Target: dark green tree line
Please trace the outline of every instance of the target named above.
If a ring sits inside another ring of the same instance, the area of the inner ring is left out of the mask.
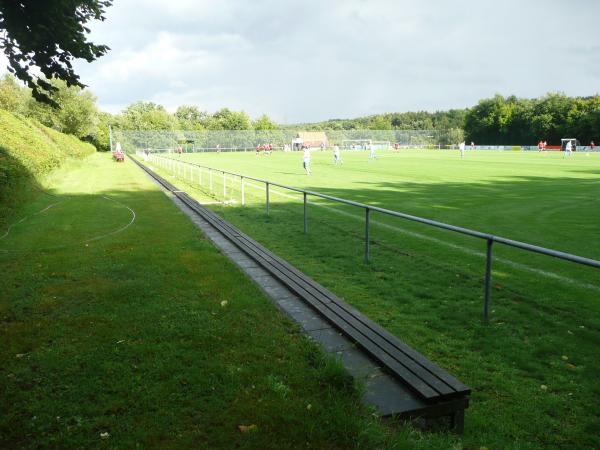
[[[467,112],[464,127],[467,139],[484,144],[496,145],[534,145],[541,140],[545,140],[550,144],[558,144],[562,138],[571,137],[579,139],[583,144],[587,144],[592,140],[598,141],[600,137],[600,96],[585,97],[571,97],[558,93],[551,93],[537,99],[524,99],[513,96],[505,97],[498,95],[492,98],[482,100]]]

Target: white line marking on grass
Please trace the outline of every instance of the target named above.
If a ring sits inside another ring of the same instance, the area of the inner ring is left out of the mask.
[[[520,270],[527,271],[573,285],[598,292],[600,292],[600,286],[582,282],[574,279],[551,272],[529,266],[499,257],[493,257],[494,260]],[[485,258],[486,254],[482,252],[448,242],[416,232],[403,229],[399,227],[371,219],[371,223],[400,233],[425,240],[457,250],[470,255]],[[358,221],[364,221],[364,217],[360,216],[325,205],[321,205],[313,202],[308,202],[315,206],[320,207],[344,216],[352,218]],[[279,191],[275,189],[270,189],[272,193],[298,201],[297,197]],[[248,181],[246,185],[262,190],[262,187]]]
[[[135,221],[137,216],[134,210],[128,206],[118,201],[106,196],[100,196],[107,200],[112,201],[120,205],[129,210],[132,216],[130,221],[126,225],[108,233],[73,243],[58,246],[36,249],[37,252],[52,250],[62,249],[95,241],[114,235],[123,231],[131,226]],[[19,224],[29,217],[39,214],[49,209],[53,206],[67,200],[63,200],[47,207],[39,212],[26,217],[20,220]],[[20,253],[30,251],[28,250],[6,250],[0,249],[0,252],[7,253]],[[11,226],[9,229],[0,239],[4,238],[9,233]]]
[[[22,219],[15,223],[10,225],[5,233],[1,236],[0,235],[0,239],[3,239],[8,236],[12,228],[17,225],[23,222],[27,219],[36,215],[38,215],[48,210],[54,206],[61,203],[69,199],[66,199],[49,205],[43,209],[39,211],[28,216],[23,217]]]

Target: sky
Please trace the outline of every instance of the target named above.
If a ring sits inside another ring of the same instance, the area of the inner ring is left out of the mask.
[[[116,0],[107,11],[106,21],[92,24],[91,41],[112,47],[107,55],[92,63],[80,62],[75,65],[84,83],[95,93],[101,110],[115,113],[134,101],[143,100],[162,104],[171,112],[184,103],[211,112],[225,107],[245,111],[254,119],[263,113],[280,123],[312,122],[334,118],[349,118],[385,112],[432,111],[473,106],[478,100],[498,94],[534,97],[558,91],[574,96],[594,95],[600,91],[600,0],[177,0]]]

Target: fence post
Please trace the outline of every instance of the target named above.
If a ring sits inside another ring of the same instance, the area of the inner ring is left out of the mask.
[[[483,309],[484,320],[487,322],[489,318],[489,303],[490,297],[491,279],[491,275],[492,253],[493,239],[489,238],[487,240],[486,265],[485,274],[484,297],[484,311]]]
[[[308,230],[307,223],[307,196],[306,192],[303,193],[304,221],[304,234],[306,235]]]
[[[269,184],[267,181],[266,186],[266,213],[268,216],[270,212],[270,208],[269,189]]]
[[[365,208],[365,242],[364,257],[365,263],[369,264],[370,248],[370,239],[369,235],[370,221],[370,208]]]
[[[224,171],[223,173],[223,199],[225,202],[226,198],[227,191],[226,188],[226,175]]]
[[[209,167],[209,187],[211,194],[213,189],[212,176],[212,171]]]
[[[243,176],[241,176],[241,202],[242,206],[245,206],[245,181]]]

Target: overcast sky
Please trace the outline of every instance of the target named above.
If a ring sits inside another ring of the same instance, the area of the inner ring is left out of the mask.
[[[93,25],[92,41],[109,45],[112,50],[96,62],[76,64],[83,81],[97,95],[100,108],[114,113],[135,100],[155,101],[173,111],[178,105],[193,104],[211,112],[224,107],[248,112],[254,119],[264,112],[277,121],[288,123],[352,117],[384,112],[418,110],[438,110],[467,107],[496,93],[534,98],[550,91],[562,91],[569,95],[591,95],[600,92],[600,0],[198,0],[115,0],[104,22]]]

